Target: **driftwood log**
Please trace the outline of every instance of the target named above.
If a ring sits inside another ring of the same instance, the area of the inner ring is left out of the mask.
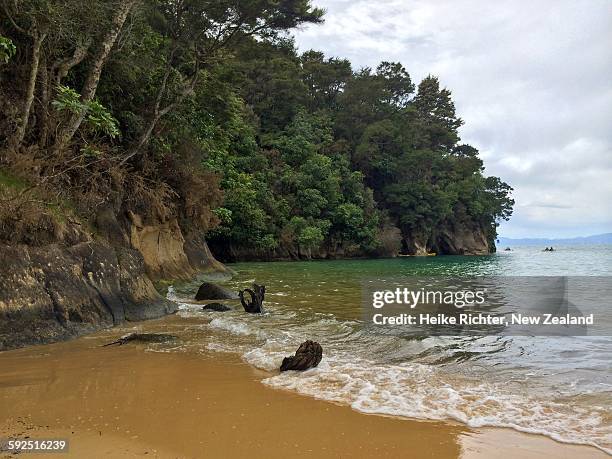
[[[175,335],[166,334],[146,333],[130,333],[120,337],[118,340],[103,345],[103,347],[114,345],[122,345],[130,342],[153,343],[165,342],[177,339]]]
[[[286,357],[283,360],[280,369],[281,373],[283,371],[292,370],[303,371],[318,366],[322,358],[322,353],[323,351],[321,345],[317,342],[307,340],[300,345],[294,356]]]
[[[259,313],[263,312],[263,303],[265,295],[265,285],[260,286],[256,284],[253,284],[253,289],[244,289],[239,292],[239,297],[242,305],[245,311],[249,313]],[[249,294],[250,298],[250,302],[245,297],[245,292]]]

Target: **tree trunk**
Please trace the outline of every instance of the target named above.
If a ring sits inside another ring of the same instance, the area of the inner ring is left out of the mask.
[[[39,127],[40,131],[39,140],[39,147],[44,148],[47,143],[48,133],[50,92],[49,89],[50,73],[47,69],[46,57],[44,55],[40,68],[39,74],[40,84],[40,106]]]
[[[172,68],[172,59],[177,48],[173,46],[173,49],[168,60],[167,67],[158,92],[153,110],[153,114],[146,128],[143,132],[137,144],[127,156],[122,160],[121,164],[125,163],[129,159],[140,152],[143,147],[148,143],[154,128],[162,115],[160,111],[161,103],[166,90],[167,84]]]
[[[87,52],[91,42],[89,38],[85,43],[76,47],[71,57],[66,59],[57,61],[52,68],[53,86],[59,86],[62,80],[74,66],[78,65],[87,56]]]
[[[56,92],[58,87],[71,69],[83,61],[87,54],[90,43],[89,39],[84,45],[77,45],[71,57],[58,60],[47,70],[46,66],[41,68],[41,112],[40,135],[39,145],[42,149],[48,145],[50,126],[50,103]]]
[[[191,81],[184,89],[181,93],[176,96],[173,102],[169,103],[166,107],[160,109],[163,96],[166,89],[167,83],[171,68],[168,69],[164,77],[157,96],[152,118],[151,117],[147,126],[136,145],[125,158],[124,157],[120,164],[123,164],[135,155],[139,154],[142,150],[149,142],[155,127],[161,118],[171,111],[182,102],[182,100],[193,92],[197,83],[199,66],[198,65],[196,72]]]
[[[40,52],[43,41],[46,37],[46,33],[40,34],[36,32],[32,35],[33,40],[32,55],[32,59],[24,104],[21,113],[21,117],[18,124],[17,129],[10,142],[12,146],[17,147],[23,142],[27,128],[31,109],[34,98],[40,59]]]
[[[146,128],[142,134],[137,144],[127,156],[123,159],[121,163],[125,163],[132,157],[139,153],[149,142],[154,129],[161,116],[158,110],[150,120]]]
[[[107,60],[111,50],[115,43],[129,13],[135,4],[137,0],[123,0],[118,8],[116,14],[113,18],[111,27],[106,34],[103,39],[99,49],[95,56],[88,73],[81,94],[81,100],[85,103],[92,101],[95,95],[103,67]],[[85,117],[86,113],[83,112],[72,116],[65,128],[61,130],[55,143],[54,150],[59,151],[67,146],[80,126]]]

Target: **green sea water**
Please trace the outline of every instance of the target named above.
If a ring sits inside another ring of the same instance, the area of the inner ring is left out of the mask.
[[[488,256],[404,257],[392,259],[253,263],[240,263],[229,265],[237,274],[225,284],[235,290],[244,288],[255,282],[266,285],[266,315],[246,315],[237,303],[233,311],[225,313],[204,312],[190,301],[202,279],[175,286],[168,296],[179,303],[183,325],[193,330],[193,336],[185,346],[208,351],[237,353],[246,362],[271,373],[262,382],[272,387],[345,404],[363,412],[423,419],[444,419],[458,421],[474,427],[497,426],[546,435],[561,441],[590,444],[612,451],[612,338],[608,336],[544,337],[519,336],[407,337],[402,335],[373,333],[364,325],[361,286],[364,279],[383,282],[396,277],[433,276],[612,276],[612,246],[557,247],[555,252],[544,252],[534,247],[524,247]],[[302,373],[276,373],[283,357],[291,354],[305,338],[321,342],[325,356],[318,368]],[[602,300],[602,307],[608,307],[610,298]]]

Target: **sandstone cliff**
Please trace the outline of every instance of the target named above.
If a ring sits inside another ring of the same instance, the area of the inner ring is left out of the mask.
[[[225,267],[212,256],[203,237],[191,236],[186,239],[176,221],[145,225],[137,215],[130,214],[119,221],[112,212],[104,210],[97,217],[97,234],[90,234],[75,223],[69,223],[45,245],[0,245],[0,351],[30,344],[58,341],[125,322],[156,318],[176,311],[176,305],[162,297],[153,286],[152,279],[188,278],[199,271],[226,271]]]
[[[409,233],[404,236],[402,243],[403,251],[408,254],[418,256],[422,256],[433,253],[440,255],[486,255],[495,252],[495,246],[484,227],[476,222],[465,221],[461,222],[453,221],[447,221],[434,230],[428,233],[421,233],[415,234]]]

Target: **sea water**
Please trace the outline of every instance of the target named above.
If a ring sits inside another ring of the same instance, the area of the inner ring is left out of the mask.
[[[169,298],[179,302],[184,325],[192,330],[192,339],[183,345],[207,351],[238,353],[247,364],[271,372],[262,382],[274,388],[295,391],[304,395],[349,405],[356,410],[367,413],[433,420],[454,420],[473,427],[497,426],[546,435],[559,441],[593,445],[608,452],[612,452],[612,336],[552,337],[508,336],[407,337],[396,334],[374,334],[363,324],[361,283],[364,278],[378,281],[405,276],[612,276],[612,246],[557,247],[555,252],[544,252],[534,247],[524,247],[488,256],[403,257],[394,259],[253,263],[238,263],[229,266],[237,273],[226,285],[235,290],[247,287],[254,282],[266,285],[266,313],[261,315],[245,314],[239,304],[230,313],[202,312],[201,306],[189,303],[202,278],[170,289]],[[277,373],[283,357],[293,354],[300,343],[307,339],[317,340],[324,347],[324,357],[319,367],[303,372]]]

